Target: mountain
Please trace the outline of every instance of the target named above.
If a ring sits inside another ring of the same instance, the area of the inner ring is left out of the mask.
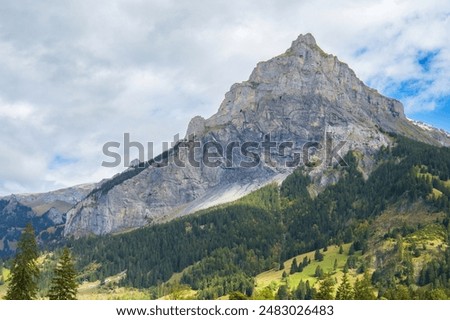
[[[44,193],[30,194],[20,194],[0,197],[0,257],[11,255],[15,250],[17,240],[19,239],[21,232],[27,223],[31,222],[37,231],[38,237],[41,243],[48,243],[51,241],[59,241],[62,237],[64,227],[66,220],[66,214],[74,205],[80,201],[94,188],[94,184],[85,184],[72,187]]]
[[[347,280],[347,299],[449,299],[450,293],[450,135],[443,131],[405,117],[401,103],[383,96],[363,84],[348,66],[320,49],[310,34],[298,38],[284,54],[257,65],[247,81],[232,86],[216,114],[207,120],[197,116],[191,120],[185,137],[161,155],[144,163],[135,162],[128,170],[94,185],[37,195],[17,195],[0,199],[0,210],[5,241],[0,244],[11,252],[23,225],[31,219],[46,252],[39,258],[41,274],[39,285],[41,298],[46,296],[53,267],[57,263],[58,249],[63,245],[71,248],[79,270],[80,298],[120,298],[275,299],[332,299]],[[0,298],[7,284],[2,285],[11,265],[6,262],[0,274]]]
[[[401,102],[383,96],[363,83],[347,65],[334,56],[323,52],[310,33],[298,37],[286,52],[267,61],[258,63],[247,81],[233,85],[223,101],[217,113],[208,119],[198,116],[193,118],[189,124],[185,139],[178,141],[174,147],[156,158],[132,167],[120,174],[100,184],[84,199],[68,212],[64,235],[76,238],[92,234],[101,235],[167,221],[203,209],[235,200],[272,182],[280,183],[292,172],[297,164],[306,164],[315,168],[309,173],[317,193],[340,178],[327,170],[351,149],[362,154],[361,169],[366,177],[374,168],[374,156],[379,149],[392,144],[386,133],[393,133],[438,146],[450,146],[450,135],[438,130],[431,130],[406,119]],[[220,162],[205,163],[206,150],[220,156]],[[276,143],[276,147],[265,152],[264,143]],[[231,151],[231,141],[240,147],[242,152]],[[282,142],[292,143],[294,148],[283,148]],[[188,163],[184,168],[179,162]],[[189,164],[189,158],[194,165]]]

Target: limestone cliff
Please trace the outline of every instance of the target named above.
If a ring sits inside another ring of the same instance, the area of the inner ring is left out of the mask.
[[[363,83],[347,65],[334,56],[324,53],[317,45],[311,34],[299,36],[285,53],[267,61],[258,63],[247,81],[233,85],[223,101],[217,113],[208,119],[198,116],[192,119],[188,127],[186,138],[166,153],[147,163],[130,168],[123,173],[101,184],[84,199],[68,212],[64,235],[78,237],[93,234],[105,234],[165,221],[218,204],[234,200],[268,183],[281,181],[295,169],[290,163],[307,164],[311,167],[310,174],[319,189],[339,178],[327,169],[350,150],[356,150],[361,156],[361,169],[368,174],[374,163],[373,156],[380,147],[392,143],[386,132],[396,133],[436,145],[450,145],[450,137],[444,133],[426,129],[406,119],[401,102],[383,96]],[[205,145],[213,146],[216,155],[230,154],[230,143],[234,143],[235,149],[231,148],[233,160],[222,156],[205,164]],[[276,145],[266,152],[259,147],[269,140]],[[245,143],[259,146],[246,148],[247,153],[238,152]],[[194,150],[190,158],[187,149]]]

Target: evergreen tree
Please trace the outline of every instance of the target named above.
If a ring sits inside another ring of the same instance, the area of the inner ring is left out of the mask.
[[[305,300],[306,294],[306,286],[304,281],[302,280],[301,279],[298,286],[294,292],[294,298],[297,300]]]
[[[337,290],[336,296],[336,300],[350,300],[354,299],[354,292],[352,287],[349,281],[347,273],[344,273],[341,284],[339,286]]]
[[[346,264],[349,269],[353,269],[356,268],[358,260],[356,257],[357,256],[352,255],[350,256],[349,256],[346,262]]]
[[[314,298],[315,293],[314,289],[310,286],[309,280],[305,282],[302,279],[294,292],[293,293],[295,299],[300,300],[310,300]]]
[[[306,293],[305,300],[312,300],[314,297],[316,293],[315,289],[312,287],[311,286],[309,280],[307,280],[305,284],[306,289]]]
[[[339,254],[343,254],[344,252],[342,244],[339,246]]]
[[[324,256],[323,255],[320,251],[321,250],[317,249],[315,250],[314,259],[317,261],[323,261]]]
[[[315,270],[315,277],[320,278],[322,278],[324,274],[323,269],[319,266],[321,265],[318,265]]]
[[[333,297],[335,283],[334,279],[329,275],[327,275],[325,279],[320,282],[320,286],[319,289],[314,298],[317,300],[334,300],[334,295]]]
[[[345,273],[349,272],[349,267],[347,262],[344,266],[343,271]]]
[[[356,280],[354,287],[355,300],[375,300],[376,298],[374,293],[374,289],[371,284],[370,278],[368,273],[366,272],[363,279],[361,280]]]
[[[333,270],[336,271],[338,266],[338,262],[337,259],[335,259],[333,267]]]
[[[352,256],[355,252],[355,248],[353,244],[352,244],[349,249],[349,254],[348,252],[349,256]]]
[[[297,272],[299,268],[298,267],[297,259],[295,258],[294,258],[292,263],[291,266],[290,270],[290,274],[293,274]]]
[[[71,255],[70,250],[66,247],[63,251],[62,255],[56,267],[52,281],[50,290],[48,296],[52,300],[76,300],[76,296],[77,292],[78,284],[76,280],[77,275]]]
[[[289,290],[287,285],[281,285],[278,290],[276,295],[276,299],[279,300],[287,300],[291,297],[290,296]]]
[[[36,260],[38,257],[38,249],[35,237],[33,226],[29,223],[25,228],[18,243],[17,252],[12,264],[11,272],[6,297],[7,300],[31,300],[36,298],[38,291],[38,287],[39,269]]]
[[[302,264],[303,267],[306,267],[310,262],[310,261],[306,255],[303,259]]]

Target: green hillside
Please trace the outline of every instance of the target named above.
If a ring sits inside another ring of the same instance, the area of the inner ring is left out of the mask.
[[[320,251],[324,256],[323,261],[318,261],[314,259],[314,252],[305,253],[284,261],[284,269],[266,271],[255,276],[256,290],[267,286],[278,287],[283,284],[287,284],[291,288],[296,288],[302,280],[305,282],[309,280],[311,284],[315,284],[320,280],[315,275],[316,268],[320,266],[325,274],[329,273],[340,280],[343,270],[348,258],[348,252],[351,245],[349,244],[342,245],[343,253],[339,253],[340,246],[334,246],[328,247],[325,253],[322,248]],[[303,270],[302,272],[297,272],[290,274],[292,263],[295,257],[297,261],[302,262],[305,257],[312,261]],[[283,279],[283,272],[285,272],[288,276]],[[337,269],[334,268],[335,260],[337,263]],[[358,252],[355,256],[361,256]]]

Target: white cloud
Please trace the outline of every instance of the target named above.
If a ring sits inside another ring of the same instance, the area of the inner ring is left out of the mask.
[[[0,117],[4,117],[6,119],[23,121],[30,118],[33,114],[34,110],[33,106],[27,103],[20,102],[11,104],[3,103],[0,99],[0,106],[1,104],[0,113]]]
[[[29,1],[26,6],[19,1],[2,1],[0,39],[0,161],[0,194],[29,191],[38,191],[101,179],[112,175],[124,168],[107,169],[99,166],[104,159],[101,146],[108,141],[122,141],[124,132],[129,132],[133,140],[142,142],[153,141],[157,147],[178,132],[183,135],[189,119],[195,115],[210,116],[216,111],[225,93],[233,83],[246,80],[257,62],[284,52],[300,33],[312,32],[321,47],[349,64],[364,81],[386,94],[397,94],[398,88],[409,81],[416,81],[420,89],[404,99],[408,113],[436,108],[435,100],[450,95],[450,25],[450,3],[444,0],[352,1],[291,1],[287,0],[221,1],[208,2],[197,0],[187,2],[160,0],[145,1],[136,0],[94,1]],[[437,52],[426,71],[417,63],[420,52]],[[57,158],[77,160],[63,162],[57,166],[52,165]]]

